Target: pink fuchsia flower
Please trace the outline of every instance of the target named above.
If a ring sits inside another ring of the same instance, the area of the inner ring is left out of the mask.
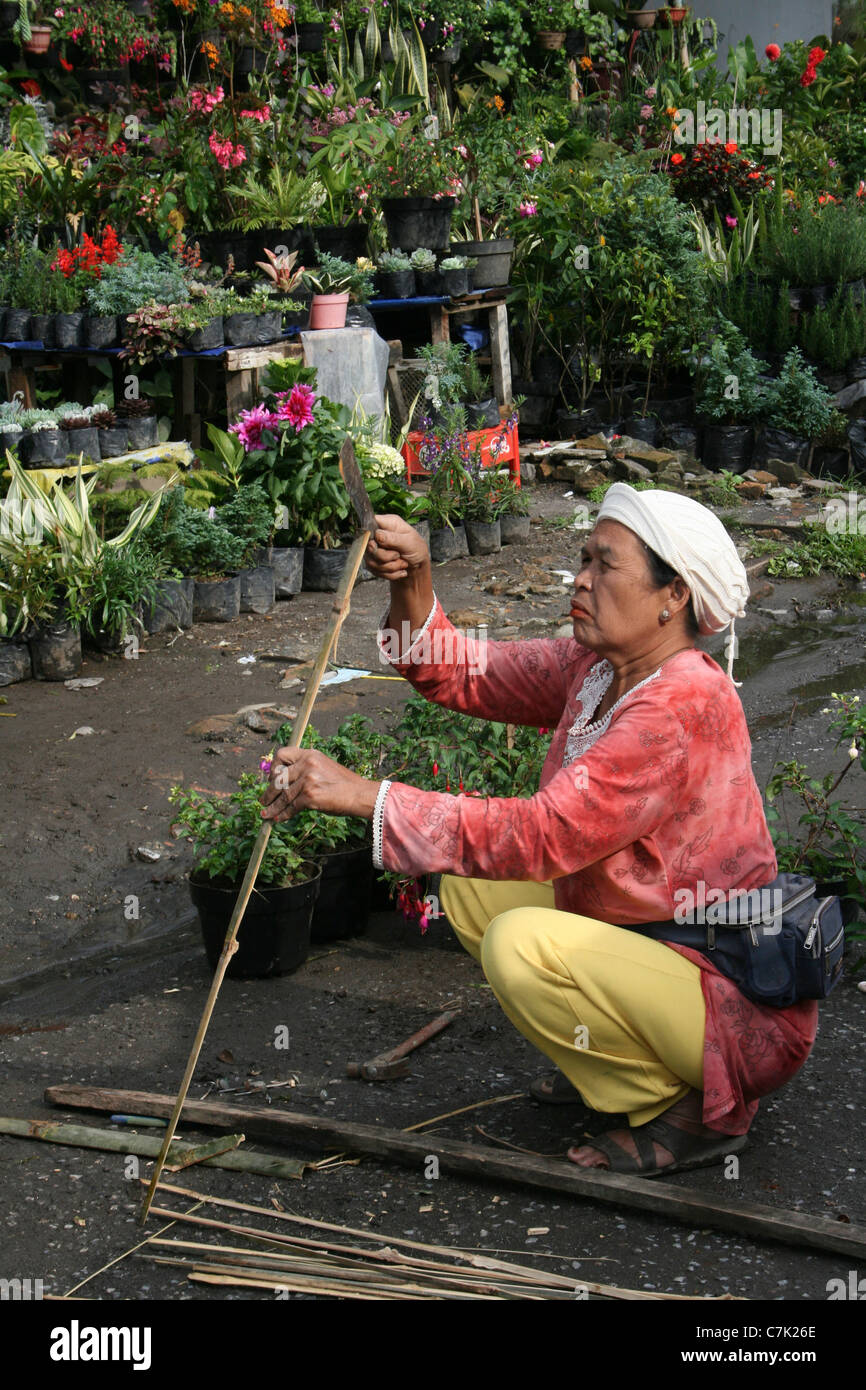
[[[283,392],[278,412],[279,419],[294,425],[296,433],[300,433],[303,428],[314,421],[313,407],[316,397],[314,392],[309,386],[297,383],[287,397]]]
[[[539,167],[543,162],[543,153],[539,150],[535,150],[529,154],[526,161],[527,165],[533,168]]]
[[[519,204],[519,215],[523,218],[528,218],[537,215],[537,205],[533,202],[525,200]]]
[[[781,51],[780,46],[774,43],[769,43],[765,49],[765,56],[772,62],[777,62],[781,55]]]
[[[725,219],[726,225],[730,228],[736,227],[738,224],[738,219],[728,214]]]
[[[275,413],[267,410],[264,405],[259,405],[250,410],[242,411],[239,420],[229,427],[229,432],[237,435],[247,453],[263,448],[262,440],[265,430],[274,431],[278,429],[280,417]]]

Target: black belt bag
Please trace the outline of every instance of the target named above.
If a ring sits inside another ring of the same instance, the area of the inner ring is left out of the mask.
[[[696,949],[736,984],[745,997],[764,1006],[786,1007],[801,999],[825,999],[841,977],[844,947],[844,925],[838,896],[817,899],[815,881],[806,875],[784,872],[762,890],[729,891],[722,903],[709,903],[683,914],[680,921],[634,924],[626,928],[651,937]]]

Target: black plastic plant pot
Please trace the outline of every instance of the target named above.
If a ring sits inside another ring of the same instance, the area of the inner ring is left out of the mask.
[[[317,23],[299,24],[296,29],[298,50],[302,52],[318,52],[323,49],[325,42],[325,25]]]
[[[321,868],[310,864],[311,877],[303,882],[285,887],[260,886],[254,890],[238,931],[237,949],[231,958],[226,973],[229,977],[239,979],[266,978],[291,973],[304,963],[309,952],[311,921],[321,879]],[[194,875],[189,879],[190,895],[197,910],[210,969],[214,971],[218,965],[228,928],[240,888],[240,883],[227,886],[220,880],[215,881]]]
[[[803,290],[801,296],[801,307],[806,310],[813,309],[825,306],[835,293],[835,286],[828,284],[807,287]]]
[[[459,61],[462,49],[462,39],[458,37],[454,39],[449,43],[438,47],[434,55],[435,61],[440,62],[455,63]]]
[[[550,419],[554,403],[552,397],[531,394],[527,394],[519,410],[519,416],[521,435],[531,437],[533,432],[544,430]]]
[[[117,347],[119,339],[119,321],[117,316],[88,316],[85,325],[85,342],[86,346],[97,349],[103,349]]]
[[[166,579],[159,581],[152,603],[144,612],[143,619],[145,629],[150,635],[192,627],[195,580],[189,576],[180,580]]]
[[[658,435],[658,421],[651,416],[630,416],[624,421],[622,433],[630,437],[654,446]]]
[[[235,59],[234,74],[242,76],[257,72],[263,72],[266,65],[266,54],[262,51],[248,45],[240,48]]]
[[[530,517],[521,515],[502,515],[499,519],[502,545],[511,544],[523,544],[528,541],[530,533]]]
[[[415,297],[416,291],[415,272],[411,268],[407,270],[387,272],[381,271],[377,273],[377,283],[379,296],[384,299],[403,299]]]
[[[268,565],[260,565],[240,572],[240,612],[266,614],[275,607],[275,578],[273,569]]]
[[[804,468],[809,456],[810,443],[790,432],[772,427],[765,427],[754,449],[753,458],[755,463],[763,465],[771,459],[777,459],[793,463]]]
[[[320,888],[312,916],[311,941],[317,943],[347,938],[361,934],[365,930],[371,907],[373,874],[372,851],[368,842],[353,847],[335,851],[322,857]]]
[[[0,688],[32,677],[32,662],[30,650],[26,641],[22,639],[17,641],[13,640],[0,642]]]
[[[225,341],[224,334],[223,318],[219,316],[212,319],[201,328],[196,330],[189,335],[187,342],[188,347],[191,351],[200,352],[223,346]]]
[[[498,553],[501,549],[501,532],[499,519],[493,522],[487,522],[467,520],[465,526],[467,541],[470,555],[480,556]]]
[[[509,284],[514,248],[514,240],[510,238],[502,238],[489,241],[451,242],[451,253],[478,260],[474,272],[474,285],[480,288],[491,288],[505,286]]]
[[[246,312],[242,312],[225,317],[224,322],[225,341],[232,346],[259,346],[281,338],[282,316],[280,312],[270,312],[258,315]]]
[[[336,592],[343,574],[348,553],[346,549],[325,549],[307,546],[304,550],[303,579],[303,590],[308,591]]]
[[[383,199],[383,208],[390,245],[408,252],[424,247],[436,251],[445,251],[449,244],[452,212],[456,201],[453,197],[434,198],[430,197]]]
[[[30,333],[33,341],[41,342],[46,349],[55,346],[54,323],[54,315],[49,313],[44,315],[35,315],[31,316]]]
[[[365,223],[355,220],[341,226],[335,225],[314,226],[312,230],[313,239],[319,251],[339,257],[353,264],[359,258],[367,255],[368,247],[368,229]]]
[[[847,369],[846,376],[848,384],[854,384],[858,381],[866,379],[866,356],[852,359],[848,364]]]
[[[79,626],[62,620],[34,624],[28,638],[34,678],[47,681],[60,681],[75,677],[80,673],[82,662],[81,634]]]
[[[442,34],[441,22],[434,20],[426,22],[420,30],[421,37],[424,48],[428,51],[435,49],[439,45]]]
[[[438,563],[458,558],[468,557],[469,551],[466,530],[462,524],[458,524],[452,529],[448,527],[437,529],[431,529],[429,544],[431,558],[434,563]]]
[[[6,316],[9,311],[9,306],[5,305],[0,305],[0,340],[5,341],[5,322]]]
[[[85,458],[99,462],[101,458],[99,442],[99,430],[95,427],[87,427],[68,430],[62,432],[65,441],[64,456],[84,454]]]
[[[8,427],[6,428],[0,428],[0,456],[4,455],[7,449],[16,449],[24,432],[18,427]]]
[[[480,402],[467,403],[466,408],[467,427],[471,432],[486,429],[497,428],[501,422],[498,404],[493,397]]]
[[[849,451],[845,448],[818,447],[813,453],[811,468],[813,473],[820,477],[831,477],[835,479],[843,479],[848,476],[851,466]]]
[[[443,270],[440,272],[445,293],[455,299],[469,294],[469,272],[468,268]]]
[[[697,459],[700,451],[700,432],[696,427],[689,425],[668,425],[663,431],[663,446],[673,450],[685,451],[690,458]]]
[[[42,430],[26,431],[19,440],[18,450],[21,463],[26,467],[36,467],[53,464],[64,458],[66,433],[56,428],[48,428]]]
[[[228,622],[238,617],[240,612],[240,576],[236,574],[213,580],[196,580],[194,588],[193,613],[193,622]]]
[[[82,346],[85,316],[83,312],[74,312],[72,313],[57,313],[54,317],[54,326],[55,346],[60,349],[68,349]]]
[[[304,549],[300,547],[273,547],[271,554],[271,562],[275,579],[275,596],[279,599],[289,598],[302,591],[304,570]]]
[[[125,422],[128,441],[128,449],[133,450],[140,450],[155,446],[159,442],[158,427],[158,420],[156,416],[147,416],[143,417],[130,417]]]
[[[745,472],[751,464],[754,436],[752,429],[746,426],[726,426],[712,423],[704,426],[702,461],[706,468],[717,472],[725,470],[738,474]]]
[[[116,425],[111,427],[98,429],[99,446],[101,458],[105,459],[117,457],[127,454],[128,449],[128,438],[126,425]]]
[[[438,269],[433,271],[415,270],[417,292],[418,296],[441,296],[444,291],[443,278]]]
[[[31,315],[29,310],[14,308],[9,308],[6,312],[4,326],[4,340],[10,342],[29,341]]]

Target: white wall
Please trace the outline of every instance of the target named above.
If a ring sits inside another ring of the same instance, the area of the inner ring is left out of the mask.
[[[720,60],[725,63],[729,46],[733,47],[750,34],[759,56],[768,42],[777,42],[780,46],[787,41],[801,39],[807,42],[819,34],[831,35],[833,12],[833,0],[695,0],[692,7],[695,16],[711,16],[718,24],[720,33],[725,35],[720,46]]]

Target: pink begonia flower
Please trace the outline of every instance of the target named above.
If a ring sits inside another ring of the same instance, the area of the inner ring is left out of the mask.
[[[300,433],[303,428],[314,421],[313,407],[316,397],[314,392],[309,386],[297,383],[287,397],[281,392],[282,397],[278,410],[279,419],[294,425],[296,433]]]
[[[523,219],[537,215],[537,205],[532,202],[524,200],[519,206],[519,214]]]
[[[229,432],[237,435],[247,453],[260,449],[262,445],[262,435],[265,430],[275,431],[279,424],[279,417],[276,413],[268,411],[263,404],[241,413],[240,419],[229,427]]]

